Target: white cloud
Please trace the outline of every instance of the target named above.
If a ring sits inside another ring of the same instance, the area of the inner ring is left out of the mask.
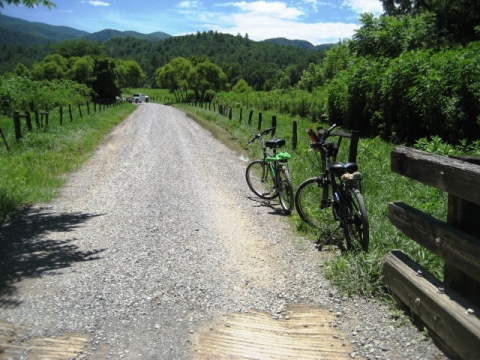
[[[179,8],[183,8],[188,9],[195,8],[199,7],[202,3],[199,1],[192,1],[186,0],[181,2],[176,6]]]
[[[226,26],[227,22],[221,21],[215,21],[216,25],[205,25],[205,30],[215,30],[222,33],[228,33],[234,35],[248,33],[249,39],[257,41],[273,38],[284,37],[291,40],[299,39],[308,41],[315,45],[330,43],[336,43],[340,40],[351,38],[354,32],[359,27],[357,24],[325,22],[327,23],[303,23],[290,20],[270,17],[266,15],[257,14],[253,17],[251,13],[247,16],[241,14],[235,14],[228,17],[228,24],[235,24],[231,26]]]
[[[85,3],[95,6],[106,6],[104,7],[110,6],[110,4],[105,2],[99,1],[82,1],[80,2]]]
[[[227,7],[232,7],[237,9],[220,13],[206,13],[198,14],[195,20],[199,22],[197,25],[205,30],[211,30],[234,35],[248,33],[249,39],[259,41],[271,38],[284,37],[291,40],[298,39],[308,41],[315,45],[327,43],[334,43],[352,36],[355,30],[359,28],[358,24],[343,22],[304,22],[310,15],[308,10],[303,11],[303,7],[315,8],[317,6],[332,6],[332,3],[320,2],[316,0],[306,0],[295,2],[295,8],[285,2],[277,1],[269,2],[261,0],[251,2],[245,1],[217,4],[216,8]]]
[[[344,0],[343,5],[349,7],[354,11],[358,13],[363,13],[368,12],[376,14],[380,14],[383,12],[383,8],[382,3],[380,0]]]
[[[295,19],[305,14],[300,10],[293,7],[289,7],[283,2],[276,1],[272,2],[262,1],[248,2],[243,1],[229,4],[238,8],[244,12],[249,13],[249,16],[266,15],[278,18],[289,19]]]

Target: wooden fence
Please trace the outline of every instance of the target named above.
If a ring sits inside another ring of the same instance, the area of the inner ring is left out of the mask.
[[[431,154],[404,147],[398,147],[391,153],[391,170],[397,173],[448,193],[447,223],[443,222],[401,202],[393,202],[389,204],[389,220],[403,233],[444,260],[445,264],[443,282],[438,279],[414,262],[400,250],[393,250],[386,255],[383,262],[383,281],[397,300],[408,307],[419,322],[427,327],[434,341],[452,358],[465,359],[480,359],[480,166],[466,159],[455,159]]]
[[[218,108],[218,113],[223,116],[228,117],[229,121],[233,119],[233,112],[232,107],[227,106],[219,103]],[[294,120],[292,123],[292,149],[296,150],[298,143],[298,123]],[[211,110],[216,111],[215,103],[205,102],[194,102],[192,103],[188,103],[190,106],[199,107],[206,110]],[[264,124],[264,120],[262,112],[258,112],[258,119],[256,125],[257,129],[261,130]],[[250,109],[247,121],[249,125],[252,125],[254,111]],[[277,119],[275,115],[272,115],[271,121],[269,127],[277,127]],[[244,120],[243,117],[243,109],[239,108],[238,120],[240,123]],[[345,137],[349,137],[352,135],[344,133]],[[271,134],[274,135],[275,131]]]
[[[25,113],[15,112],[13,116],[14,129],[15,133],[15,138],[17,142],[23,137],[22,132],[22,119],[25,119],[26,127],[28,131],[33,131],[32,116],[30,112],[26,111]],[[121,101],[110,101],[101,101],[92,105],[88,102],[84,105],[83,105],[88,115],[93,110],[93,112],[104,110],[108,107],[115,106],[121,103]],[[35,121],[37,128],[42,128],[49,125],[50,115],[51,111],[46,111],[34,110],[33,112]],[[64,109],[61,105],[58,109],[59,115],[59,124],[63,126],[64,118]],[[6,138],[2,129],[0,127],[0,135],[7,150],[10,151]],[[67,108],[70,121],[74,120],[72,105],[68,105]],[[78,115],[82,118],[83,116],[82,105],[78,103]]]

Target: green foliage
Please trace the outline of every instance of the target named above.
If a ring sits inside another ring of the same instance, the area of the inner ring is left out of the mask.
[[[137,62],[133,60],[129,60],[125,61],[121,60],[117,60],[117,70],[119,75],[121,87],[136,87],[141,85],[145,77],[145,74]]]
[[[300,75],[309,63],[319,61],[322,57],[325,50],[308,50],[290,46],[283,46],[266,42],[255,42],[240,36],[236,36],[210,31],[194,35],[176,36],[157,42],[152,42],[130,38],[115,38],[105,42],[107,55],[113,58],[126,58],[136,60],[147,74],[145,86],[155,86],[155,79],[154,75],[158,68],[163,67],[177,57],[189,58],[205,56],[212,63],[220,67],[226,74],[228,83],[235,84],[241,77],[252,87],[257,90],[263,89],[265,82],[279,70],[286,71],[287,67],[294,65],[298,67],[297,71]]]
[[[237,81],[237,83],[232,87],[232,91],[238,94],[243,94],[248,93],[252,91],[252,89],[248,84],[243,78],[242,78]]]
[[[101,57],[99,58],[95,58],[93,68],[94,79],[91,84],[92,89],[93,93],[93,97],[95,100],[108,99],[113,99],[121,94],[120,84],[116,75],[116,66],[115,61],[106,57]]]
[[[400,1],[396,0],[381,0],[386,14],[394,16],[403,15],[408,15],[413,17],[421,15],[426,12],[430,12],[436,15],[436,26],[439,36],[454,43],[460,43],[464,44],[479,39],[474,30],[480,23],[480,2],[473,0],[457,0],[453,1],[433,0],[404,0]]]
[[[203,61],[196,64],[193,69],[189,76],[188,85],[188,89],[194,91],[196,99],[200,99],[203,100],[206,92],[210,90],[215,92],[220,90],[224,90],[226,86],[226,81],[227,79],[225,73],[216,65],[208,61]]]
[[[51,46],[52,53],[59,54],[66,58],[77,57],[92,56],[90,57],[105,55],[105,46],[99,42],[95,42],[85,39],[72,39],[74,40],[69,40],[58,43]]]
[[[16,77],[8,79],[0,78],[0,115],[12,116],[15,111],[31,111],[36,109],[45,110],[59,105],[83,103],[89,100],[90,89],[84,85],[82,85],[70,80],[38,81],[33,81],[23,77]]]
[[[398,16],[400,17],[388,16],[374,17],[374,15],[369,13],[362,14],[360,20],[363,26],[355,32],[349,45],[352,51],[359,56],[371,56],[377,58],[385,57],[394,58],[398,56],[405,51],[420,49],[426,49],[438,47],[440,39],[438,38],[437,29],[435,23],[436,19],[435,15],[427,12],[416,17],[408,16]]]
[[[38,5],[41,5],[46,6],[49,8],[57,6],[52,2],[48,0],[3,0],[8,4],[17,5],[23,5],[29,8],[32,8]],[[3,1],[0,1],[0,7],[3,8]]]
[[[164,66],[156,70],[156,85],[161,88],[166,88],[174,95],[177,102],[180,102],[184,93],[186,98],[188,87],[189,76],[193,71],[193,66],[191,62],[183,57],[179,57],[174,59],[169,63]]]
[[[208,91],[208,98],[212,98],[215,92],[226,88],[226,74],[216,65],[203,58],[192,58],[194,62],[179,56],[166,65],[158,69],[156,73],[156,82],[157,86],[168,89],[174,95],[177,102],[187,99],[187,95],[189,90],[193,91],[195,99],[200,100],[205,100]]]

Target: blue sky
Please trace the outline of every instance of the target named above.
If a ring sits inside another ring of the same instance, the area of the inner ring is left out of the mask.
[[[359,26],[359,15],[364,12],[371,12],[378,16],[382,11],[381,0],[307,0],[291,1],[249,0],[225,2],[214,0],[188,0],[182,1],[166,0],[110,0],[94,1],[72,0],[52,0],[57,6],[51,9],[41,6],[31,9],[20,6],[7,5],[4,1],[4,8],[0,10],[2,14],[23,19],[28,21],[67,26],[92,33],[105,29],[113,29],[122,31],[131,30],[146,34],[161,31],[175,36],[212,30],[223,33],[247,35],[252,40],[258,41],[278,37],[306,40],[315,45],[327,43],[335,43],[342,39],[350,38]]]

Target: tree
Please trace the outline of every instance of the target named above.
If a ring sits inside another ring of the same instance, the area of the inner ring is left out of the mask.
[[[121,60],[117,62],[117,67],[120,80],[121,87],[137,87],[141,84],[145,77],[145,74],[140,66],[135,60],[130,60],[124,61]]]
[[[52,51],[61,55],[66,58],[77,57],[81,57],[89,55],[92,56],[99,56],[105,53],[105,49],[104,45],[97,41],[95,42],[85,39],[72,39],[74,40],[69,40],[56,44],[52,45]]]
[[[114,60],[106,57],[101,57],[94,60],[93,73],[94,79],[92,83],[92,89],[94,93],[94,97],[96,100],[105,99],[112,99],[121,94],[121,90],[120,89],[115,71],[116,64]]]
[[[427,12],[414,17],[409,15],[395,16],[386,16],[376,17],[370,13],[361,14],[360,20],[363,24],[361,28],[356,30],[349,45],[350,50],[358,56],[366,56],[395,58],[405,51],[437,47],[438,39],[436,24],[436,16],[431,13]]]
[[[186,97],[189,81],[189,77],[193,69],[192,63],[188,60],[182,57],[177,57],[164,66],[157,69],[155,79],[156,77],[156,84],[161,88],[167,88],[174,95],[177,102],[179,102],[182,96],[182,92],[184,92]]]
[[[73,62],[72,63],[68,72],[69,78],[83,84],[90,84],[93,79],[93,75],[94,59],[90,56],[86,56],[82,57],[73,57],[69,59],[69,62]]]
[[[385,13],[392,16],[405,15],[417,16],[422,13],[429,12],[435,14],[437,18],[437,26],[439,33],[455,43],[467,43],[479,38],[474,32],[475,27],[480,26],[480,2],[477,0],[381,0]]]
[[[17,64],[14,71],[15,75],[21,77],[25,77],[30,78],[30,72],[28,68],[24,65],[21,63],[17,63]]]
[[[55,4],[48,0],[5,0],[7,4],[15,5],[17,6],[21,4],[22,4],[29,8],[32,8],[38,5],[40,5],[47,6],[49,9],[56,6]],[[4,1],[0,0],[0,7],[3,8],[3,2]]]
[[[248,93],[252,91],[252,89],[248,84],[243,78],[240,78],[234,86],[233,85],[232,91],[236,93],[241,94]]]
[[[224,89],[226,84],[227,78],[225,74],[219,66],[207,61],[197,64],[192,71],[189,76],[189,86],[195,93],[196,99],[204,99],[204,94],[209,90],[218,91]]]
[[[62,56],[58,54],[52,54],[45,57],[43,61],[34,65],[31,74],[33,80],[47,80],[60,79],[64,78],[68,70],[68,60]]]

